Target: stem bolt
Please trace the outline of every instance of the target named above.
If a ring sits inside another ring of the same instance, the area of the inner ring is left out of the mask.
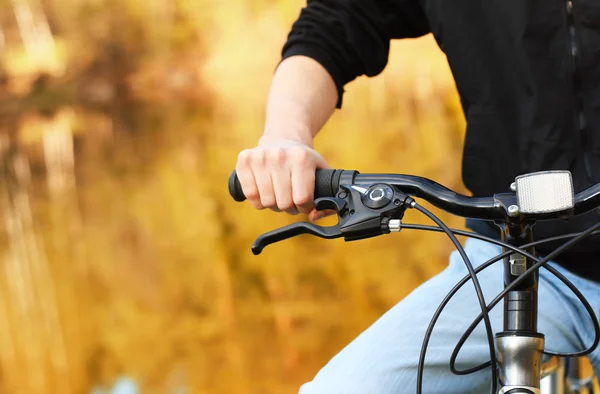
[[[519,214],[519,207],[516,205],[510,205],[508,208],[508,215],[512,217],[517,217]]]

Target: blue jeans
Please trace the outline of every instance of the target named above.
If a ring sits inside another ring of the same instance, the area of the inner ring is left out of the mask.
[[[340,352],[320,371],[312,381],[303,385],[299,394],[408,394],[416,392],[417,364],[424,333],[435,310],[447,293],[467,272],[459,253],[453,252],[447,269],[422,285],[390,310]],[[423,390],[423,394],[478,393],[489,393],[491,375],[489,368],[468,376],[454,376],[449,369],[449,361],[452,350],[460,337],[480,311],[473,286],[471,282],[465,284],[447,306],[436,325],[428,348]],[[569,352],[581,350],[592,344],[594,331],[590,318],[576,297],[556,278],[544,269],[540,269],[538,330],[546,335],[545,350]],[[457,361],[457,368],[462,369],[489,361],[489,350],[483,323],[481,323],[463,347]],[[499,262],[478,274],[487,304],[503,289],[503,264]],[[600,284],[579,277],[554,264],[555,268],[568,278],[590,302],[596,314],[600,314]],[[467,240],[465,248],[474,266],[479,265],[501,252],[500,247],[482,241]],[[502,302],[489,313],[494,333],[503,330]],[[596,373],[600,375],[600,347],[590,357]]]

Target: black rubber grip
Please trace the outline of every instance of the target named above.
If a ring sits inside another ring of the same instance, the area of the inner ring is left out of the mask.
[[[241,185],[237,176],[236,170],[233,170],[229,178],[228,183],[229,192],[232,197],[235,201],[240,202],[247,200],[243,192]]]
[[[339,185],[339,180],[343,170],[323,169],[317,169],[315,175],[315,184],[314,197],[315,199],[323,197],[334,197],[338,189]]]
[[[317,169],[315,175],[315,185],[314,198],[327,197],[333,197],[337,191],[339,186],[340,178],[344,170],[322,169]],[[229,178],[228,185],[230,194],[235,201],[241,202],[247,199],[245,196],[235,170],[234,169]]]

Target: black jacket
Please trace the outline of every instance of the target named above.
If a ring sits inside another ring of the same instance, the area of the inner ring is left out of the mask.
[[[475,196],[487,196],[508,190],[516,175],[547,169],[568,169],[573,173],[576,192],[600,181],[600,0],[308,0],[308,4],[294,25],[283,50],[283,57],[306,55],[320,62],[332,75],[339,92],[338,108],[341,104],[344,85],[360,75],[375,76],[387,65],[390,39],[422,36],[431,32],[446,55],[453,73],[467,121],[467,128],[463,157],[463,181]],[[597,238],[588,240],[558,260],[560,264],[583,276],[600,281],[600,243]],[[592,213],[566,222],[541,222],[536,225],[536,238],[584,229],[600,219],[598,214]],[[497,231],[484,223],[470,222],[470,227],[481,232],[497,235]],[[539,248],[542,254],[549,249]]]

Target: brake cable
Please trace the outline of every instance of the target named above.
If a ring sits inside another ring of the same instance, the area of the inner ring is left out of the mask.
[[[469,272],[469,276],[473,282],[473,283],[482,312],[481,316],[483,316],[488,341],[492,371],[492,384],[490,388],[490,394],[496,394],[497,376],[496,359],[495,354],[494,335],[492,330],[491,323],[486,305],[485,299],[478,279],[474,269],[464,249],[456,237],[452,232],[447,225],[442,222],[438,217],[428,210],[415,202],[412,202],[411,207],[424,214],[437,224],[446,234],[454,244],[457,250],[460,254],[466,267]],[[421,389],[417,389],[417,394],[421,393]]]
[[[447,295],[441,303],[435,312],[426,331],[419,359],[417,379],[417,393],[421,393],[426,354],[427,348],[434,326],[446,305],[462,286],[470,279],[470,275],[466,275]],[[522,251],[514,246],[505,243],[496,239],[484,236],[477,233],[455,229],[450,229],[454,234],[481,240],[512,249],[516,249],[514,252],[521,253]],[[568,279],[558,276],[551,270],[549,270],[552,274],[556,276],[571,289],[586,308],[594,323],[598,322],[592,308],[587,300]],[[522,246],[522,248],[526,248],[546,243],[576,237],[582,233],[572,233],[552,237],[530,243]],[[475,268],[475,272],[477,273],[487,268],[496,262],[512,254],[514,250],[509,250],[494,257]],[[402,224],[403,229],[423,230],[437,232],[445,232],[440,227],[417,224]],[[600,339],[600,327],[596,324],[594,324],[595,332],[594,344]],[[546,352],[545,350],[545,354],[563,357],[572,357],[573,354]],[[586,354],[594,350],[595,344],[586,349]],[[482,365],[482,369],[491,365],[490,360]],[[600,234],[600,231],[596,230],[589,235]],[[552,267],[544,265],[543,267],[547,269]]]
[[[519,284],[523,282],[526,278],[542,266],[546,264],[561,253],[587,237],[596,230],[600,229],[600,222],[582,232],[577,236],[566,242],[551,253],[541,259],[533,259],[538,261],[516,279],[497,295],[487,308],[489,310],[495,306],[506,294]],[[464,343],[482,319],[481,313],[463,335],[455,348],[451,357],[451,369],[455,373],[460,374],[464,374],[454,368],[454,363],[461,348]],[[597,346],[600,340],[599,332],[600,326],[592,308],[587,302],[583,302],[590,316],[596,332],[596,337],[592,346],[586,351],[574,353],[569,356],[580,356],[588,354]],[[581,295],[581,302],[585,299],[572,283],[568,281],[563,281],[575,294]],[[560,279],[565,277],[552,267],[548,266],[547,269],[556,275]],[[548,352],[545,354],[556,355],[561,353]],[[519,253],[525,254],[525,251]],[[478,366],[483,368],[482,365]]]

